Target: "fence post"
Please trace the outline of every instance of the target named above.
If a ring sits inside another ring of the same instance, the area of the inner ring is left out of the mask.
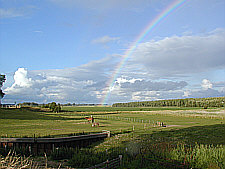
[[[110,137],[110,131],[107,131],[107,135],[108,133],[107,137]]]
[[[109,160],[107,158],[106,164],[106,168],[110,167],[109,166]]]
[[[121,166],[122,164],[122,155],[119,155],[120,163],[119,165]]]

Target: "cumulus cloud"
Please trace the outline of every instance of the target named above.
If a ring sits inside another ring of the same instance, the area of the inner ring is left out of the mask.
[[[106,60],[101,62],[100,61],[84,65],[76,68],[51,70],[34,71],[30,71],[24,68],[19,68],[14,75],[14,83],[12,86],[5,89],[6,97],[3,99],[9,102],[15,102],[34,101],[42,103],[54,101],[64,103],[68,102],[85,103],[99,103],[107,93],[107,83],[110,78],[107,74],[101,74],[101,69],[93,71],[98,63],[100,65],[107,62]],[[111,88],[110,95],[108,103],[121,102],[151,100],[166,99],[177,98],[196,97],[223,96],[225,91],[218,91],[212,88],[212,82],[206,79],[205,78],[199,86],[203,89],[187,89],[188,83],[184,81],[173,81],[169,80],[159,81],[154,81],[137,78],[120,76],[122,77],[117,78],[114,84]]]
[[[181,96],[182,97],[181,93],[182,89],[186,87],[188,85],[187,82],[183,81],[178,82],[168,81],[152,81],[148,80],[131,78],[125,77],[120,77],[119,79],[118,77],[114,84],[111,88],[110,91],[111,95],[111,100],[115,102],[115,100],[122,101],[130,100],[134,101],[141,100],[156,100],[162,98],[161,94],[166,93],[171,93],[171,90],[175,92],[179,91],[179,97]],[[167,99],[169,95],[165,96],[166,94],[163,96]]]
[[[28,88],[32,86],[33,82],[32,83],[32,79],[27,77],[27,69],[23,68],[20,68],[15,72],[14,77],[14,84],[10,87],[6,88],[5,91],[9,94],[13,93],[18,92],[24,88]]]
[[[202,84],[201,85],[204,90],[212,89],[213,86],[211,82],[207,79],[203,79],[202,82]]]
[[[14,75],[14,83],[3,91],[6,93],[4,100],[9,102],[16,101],[22,102],[27,101],[48,102],[55,101],[63,103],[67,102],[86,103],[99,103],[107,95],[109,95],[107,103],[121,102],[151,100],[193,97],[211,97],[224,96],[224,81],[209,81],[210,77],[206,75],[197,85],[192,83],[201,77],[200,72],[208,72],[212,70],[219,70],[224,69],[225,64],[224,57],[224,40],[225,30],[217,30],[204,35],[174,37],[170,37],[157,41],[153,41],[141,43],[128,59],[121,72],[117,73],[117,78],[113,84],[109,87],[109,81],[113,78],[115,71],[122,59],[121,55],[113,55],[72,68],[30,71],[24,68],[19,68]],[[102,43],[110,42],[109,37],[102,40]]]
[[[11,102],[15,100],[22,102],[27,101],[48,102],[55,101],[63,103],[67,102],[92,103],[99,103],[102,95],[97,94],[97,90],[100,93],[104,92],[106,84],[109,78],[107,73],[113,70],[115,65],[116,58],[112,57],[104,58],[100,60],[91,62],[87,64],[82,65],[78,67],[63,69],[48,70],[44,70],[30,71],[24,68],[20,68],[15,72],[14,77],[14,84],[4,90],[6,93],[5,101]]]
[[[225,65],[224,55],[225,51],[225,30],[221,29],[217,30],[204,35],[187,36],[183,36],[179,37],[178,36],[168,37],[158,41],[152,41],[141,43],[133,53],[130,59],[133,63],[142,65],[151,74],[155,76],[161,77],[174,77],[188,75],[195,73],[204,72],[211,70],[220,69],[224,69]]]
[[[185,97],[189,97],[191,94],[191,92],[189,91],[184,91],[184,94],[181,96]]]

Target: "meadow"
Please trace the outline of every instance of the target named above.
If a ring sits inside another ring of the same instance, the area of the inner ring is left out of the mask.
[[[58,113],[54,113],[38,108],[4,109],[0,109],[0,137],[33,137],[35,133],[35,137],[56,137],[77,134],[95,132],[101,132],[105,130],[111,131],[112,137],[106,139],[105,141],[93,144],[89,147],[80,149],[61,149],[50,155],[49,158],[57,163],[63,163],[64,166],[81,167],[88,167],[112,158],[118,157],[119,153],[123,155],[123,162],[121,168],[133,168],[137,167],[144,168],[175,168],[180,166],[182,168],[218,168],[225,167],[224,156],[225,158],[225,113],[223,108],[211,109],[167,107],[161,108],[124,108],[102,107],[63,107],[62,112]],[[93,115],[95,122],[99,122],[99,127],[92,127],[85,118]],[[158,125],[159,122],[163,123],[164,127]],[[67,159],[65,163],[62,160],[66,157]]]

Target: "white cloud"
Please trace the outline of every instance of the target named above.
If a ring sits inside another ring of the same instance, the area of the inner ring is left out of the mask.
[[[159,92],[155,91],[150,91],[142,92],[144,91],[140,91],[136,92],[133,92],[132,95],[131,100],[134,101],[138,101],[143,100],[141,101],[153,100],[157,100],[160,95]]]
[[[106,36],[101,37],[96,39],[91,42],[93,43],[97,43],[106,45],[107,44],[110,42],[114,42],[119,40],[121,38],[117,37],[111,37],[106,35]]]
[[[202,84],[201,85],[204,90],[212,89],[213,86],[211,82],[207,79],[203,79],[202,82]]]
[[[24,68],[19,68],[14,75],[14,84],[3,91],[7,93],[4,100],[8,102],[12,102],[17,101],[17,102],[34,101],[42,103],[54,101],[64,103],[70,102],[81,103],[99,103],[107,93],[107,83],[110,77],[106,74],[102,73],[101,69],[93,71],[93,70],[103,64],[107,64],[109,60],[104,60],[92,63],[91,63],[75,68],[56,70],[29,71]],[[137,78],[121,76],[117,79],[110,94],[109,103],[118,102],[153,100],[175,98],[195,97],[224,96],[224,91],[219,92],[219,91],[212,89],[212,83],[205,78],[200,85],[204,89],[187,89],[188,85],[186,81],[154,81]]]
[[[130,58],[130,62],[135,64],[139,63],[142,67],[146,68],[147,71],[154,76],[161,77],[170,77],[185,76],[198,73],[203,72],[219,69],[224,69],[225,65],[224,52],[225,54],[225,30],[220,29],[201,36],[185,36],[177,37],[179,36],[168,37],[158,41],[154,41],[146,42],[139,44],[136,50],[132,54]]]
[[[31,79],[27,77],[27,70],[24,68],[19,68],[15,73],[14,78],[14,82],[15,80],[14,86],[17,86],[15,85],[22,87],[30,87],[32,85],[32,81]]]
[[[20,92],[23,88],[27,88],[31,87],[33,83],[31,78],[28,78],[27,75],[27,70],[24,68],[20,68],[15,72],[14,77],[14,84],[10,87],[6,88],[5,91],[8,95],[9,94],[17,92]]]
[[[192,94],[191,93],[190,91],[184,91],[183,97],[188,97]]]
[[[116,80],[110,91],[110,102],[120,102],[135,101],[140,100],[138,101],[149,100],[153,100],[162,99],[162,93],[165,98],[164,99],[169,98],[167,97],[173,98],[176,96],[171,97],[171,94],[170,94],[166,96],[166,94],[173,92],[172,91],[176,93],[179,91],[179,97],[182,97],[182,90],[187,86],[187,82],[182,81],[178,82],[174,81],[153,81],[141,79],[125,77],[120,77],[116,79]]]
[[[63,103],[67,102],[92,103],[99,103],[102,97],[97,96],[97,91],[101,93],[105,90],[106,82],[109,80],[108,73],[114,69],[116,57],[112,57],[104,58],[101,60],[91,62],[87,64],[72,68],[51,70],[46,70],[30,71],[24,68],[20,68],[15,72],[14,79],[14,84],[4,90],[6,93],[4,100],[8,102],[14,102],[15,100],[18,102],[30,101],[45,102],[49,102],[54,101]]]
[[[209,97],[224,96],[224,82],[222,78],[218,81],[208,80],[212,74],[208,76],[205,73],[203,77],[199,72],[210,72],[212,70],[219,70],[224,69],[225,64],[224,57],[224,40],[225,30],[216,30],[207,34],[199,36],[194,36],[170,37],[160,40],[141,43],[130,57],[123,67],[122,71],[117,74],[118,77],[112,86],[108,86],[109,82],[122,59],[121,55],[114,55],[76,67],[64,69],[30,71],[24,68],[19,68],[14,75],[14,83],[3,91],[6,93],[4,100],[10,102],[14,101],[21,102],[27,101],[46,102],[56,101],[63,103],[69,102],[84,103],[99,103],[107,94],[110,87],[110,90],[108,103],[119,102],[150,100],[193,97]],[[193,83],[200,79],[204,79],[196,85]],[[214,79],[219,79],[219,76]],[[108,42],[103,40],[102,42]]]
[[[121,86],[122,83],[135,83],[135,81],[141,81],[144,79],[137,79],[133,78],[131,79],[127,79],[124,77],[119,77],[121,78],[117,78],[115,83],[117,83]]]
[[[178,90],[184,88],[186,85],[187,87],[187,82],[183,81],[178,82],[170,81],[153,81],[141,79],[137,79],[131,78],[133,79],[128,80],[124,78],[117,78],[117,79],[114,86],[119,86],[120,90],[124,90],[125,92],[132,91],[132,92],[139,91],[161,91]]]

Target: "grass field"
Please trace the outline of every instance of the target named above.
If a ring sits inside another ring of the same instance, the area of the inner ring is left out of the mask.
[[[95,144],[91,147],[82,149],[78,151],[62,150],[61,156],[52,154],[52,159],[60,159],[66,155],[70,154],[71,156],[68,162],[62,165],[69,165],[73,167],[87,167],[102,162],[108,158],[114,158],[119,154],[123,154],[123,167],[131,168],[137,166],[141,168],[173,168],[171,164],[181,165],[196,168],[220,168],[225,166],[225,163],[220,161],[225,157],[225,114],[224,109],[213,109],[173,108],[119,108],[115,109],[110,107],[63,107],[64,112],[56,113],[49,112],[34,108],[10,109],[0,109],[0,137],[23,137],[44,136],[50,136],[54,137],[76,133],[100,132],[103,130],[110,130],[113,136],[100,143]],[[95,121],[99,123],[100,127],[92,127],[84,117],[90,117],[93,114]],[[156,122],[163,122],[167,127],[156,126]],[[88,160],[88,164],[83,163]]]
[[[31,137],[35,134],[36,136],[40,136],[57,135],[74,133],[87,132],[100,132],[103,130],[109,130],[113,132],[118,132],[122,130],[131,130],[134,125],[135,130],[145,129],[147,132],[157,128],[152,126],[158,121],[162,122],[168,126],[167,128],[163,128],[163,130],[174,128],[184,128],[184,127],[208,125],[219,124],[224,122],[224,113],[206,113],[198,109],[196,110],[186,110],[178,110],[178,108],[171,109],[172,111],[165,108],[147,108],[151,111],[136,112],[137,110],[136,108],[132,109],[136,111],[121,111],[121,109],[113,112],[110,107],[110,111],[106,112],[104,111],[109,107],[78,107],[80,108],[72,107],[67,107],[62,110],[66,110],[66,112],[55,113],[42,111],[34,109],[29,109],[25,108],[19,109],[0,109],[0,128],[1,126],[0,135],[2,137],[22,137],[26,136]],[[84,117],[92,116],[90,115],[94,115],[95,121],[99,123],[101,127],[91,127],[91,125]],[[83,108],[83,112],[79,111]]]
[[[195,110],[202,109],[199,107],[118,107],[96,106],[90,107],[92,106],[87,107],[77,106],[65,106],[62,108],[64,111],[81,112],[107,112],[124,111],[154,111],[171,110]]]

